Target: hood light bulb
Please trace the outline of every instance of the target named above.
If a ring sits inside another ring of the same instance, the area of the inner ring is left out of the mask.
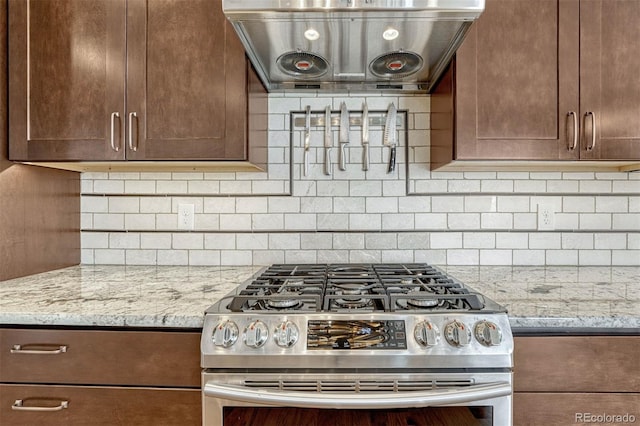
[[[318,31],[312,28],[309,28],[311,29],[307,29],[304,33],[304,36],[307,40],[312,41],[318,40],[320,37],[320,35]]]
[[[393,28],[389,28],[384,31],[382,35],[384,39],[389,41],[394,40],[399,36],[399,31]]]

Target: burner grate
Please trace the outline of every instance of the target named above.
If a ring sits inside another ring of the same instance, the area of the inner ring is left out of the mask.
[[[471,292],[460,283],[436,268],[426,264],[276,264],[265,269],[261,274],[246,285],[227,307],[233,312],[260,311],[284,312],[288,311],[365,312],[418,311],[437,312],[453,310],[475,311],[484,309],[484,299],[481,295]]]

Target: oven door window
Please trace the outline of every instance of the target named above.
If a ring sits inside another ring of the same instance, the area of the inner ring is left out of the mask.
[[[492,425],[492,407],[455,407],[436,407],[374,410],[364,410],[342,409],[338,410],[307,408],[268,407],[224,407],[224,426],[318,426],[322,425],[375,426],[393,425],[402,426],[430,426],[434,425],[451,426],[465,426]]]

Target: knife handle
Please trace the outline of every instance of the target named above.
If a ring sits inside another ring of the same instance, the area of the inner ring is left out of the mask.
[[[331,148],[325,147],[324,154],[324,174],[330,176],[332,173],[332,169],[331,156],[330,154]]]
[[[364,171],[368,171],[369,169],[370,162],[369,155],[369,144],[367,144],[369,143],[363,144],[363,151],[362,166],[362,170]]]
[[[345,143],[341,143],[339,147],[339,160],[338,158],[339,164],[339,169],[342,171],[346,171],[346,163],[345,148],[346,144]]]
[[[396,146],[392,145],[390,149],[390,154],[388,168],[387,173],[391,173],[395,170],[396,158]]]

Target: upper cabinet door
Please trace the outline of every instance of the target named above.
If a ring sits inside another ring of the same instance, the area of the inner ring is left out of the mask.
[[[574,132],[579,128],[579,89],[577,77],[579,70],[579,5],[578,0],[487,0],[485,11],[474,25],[456,56],[456,160],[503,159],[543,160],[578,159],[579,148],[572,149]]]
[[[127,159],[150,160],[247,160],[246,127],[247,105],[246,88],[247,68],[243,49],[234,31],[223,15],[220,0],[153,0],[130,0],[128,4],[127,31],[127,124]]]
[[[31,0],[9,0],[9,135],[10,159],[35,161],[66,160],[107,160],[124,158],[124,122],[125,26],[126,12],[124,0],[59,0],[53,1]]]
[[[589,159],[617,160],[640,159],[640,0],[582,0],[580,8],[580,36],[581,50],[580,58],[581,106],[583,129],[581,144],[581,157]]]

